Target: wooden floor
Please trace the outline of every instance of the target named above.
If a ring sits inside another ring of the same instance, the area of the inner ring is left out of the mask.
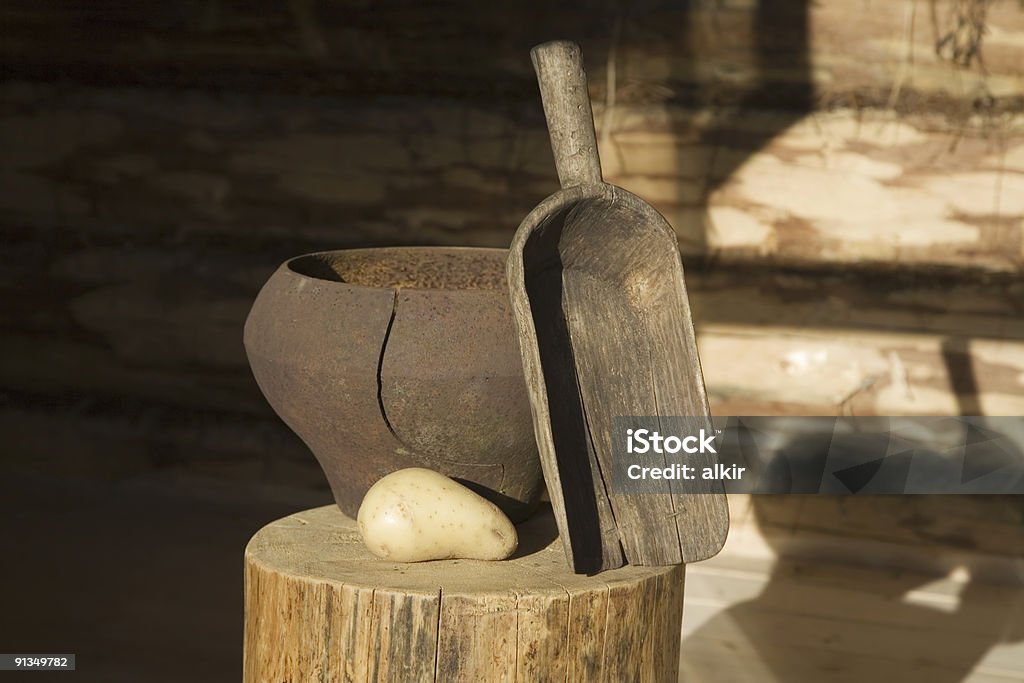
[[[241,664],[242,592],[241,552],[250,535],[266,523],[296,510],[323,504],[326,494],[277,490],[234,490],[223,483],[206,487],[165,477],[109,485],[9,476],[0,482],[0,531],[9,545],[0,564],[0,597],[4,605],[0,626],[0,652],[74,652],[79,656],[75,681],[217,682],[239,680]],[[907,571],[918,551],[867,545],[804,542],[799,553],[777,536],[763,533],[741,501],[734,505],[734,526],[724,552],[714,559],[688,567],[681,668],[685,682],[827,683],[831,681],[978,682],[1024,681],[1024,564],[1018,559],[984,562],[985,558],[963,556],[944,574],[926,571],[927,563]],[[65,680],[66,674],[35,675],[38,680]],[[957,565],[972,564],[975,576]]]
[[[791,683],[873,681],[925,682],[930,683],[1024,681],[1024,559],[959,556],[944,573],[922,571],[935,557],[910,569],[913,553],[871,542],[838,552],[823,538],[817,553],[812,539],[804,539],[800,552],[778,553],[784,539],[765,535],[751,519],[740,514],[724,551],[712,560],[688,566],[680,677],[685,681]]]

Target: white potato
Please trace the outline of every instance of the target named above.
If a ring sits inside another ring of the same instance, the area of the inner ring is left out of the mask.
[[[458,558],[488,560],[506,559],[515,551],[518,543],[516,529],[508,518],[496,505],[448,477],[434,471],[422,468],[407,468],[387,475],[374,484],[365,495],[357,515],[358,526],[365,545],[374,555],[387,560],[405,562]]]

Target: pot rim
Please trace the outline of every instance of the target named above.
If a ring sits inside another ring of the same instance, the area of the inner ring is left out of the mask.
[[[393,291],[398,289],[422,291],[469,292],[487,293],[492,292],[507,293],[507,287],[483,288],[460,287],[458,288],[428,287],[409,285],[394,285],[385,287],[325,278],[308,275],[295,269],[292,264],[301,259],[307,259],[311,257],[324,257],[334,254],[344,253],[348,254],[392,252],[402,252],[427,251],[435,253],[460,253],[464,254],[479,253],[507,254],[509,249],[497,247],[449,246],[439,245],[405,245],[397,246],[346,248],[323,250],[305,253],[288,258],[278,267],[278,272],[293,277],[317,283],[322,286],[337,286],[375,291]],[[504,277],[505,269],[503,264],[502,274]]]

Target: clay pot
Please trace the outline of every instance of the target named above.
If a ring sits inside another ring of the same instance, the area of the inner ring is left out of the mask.
[[[245,323],[244,344],[256,380],[273,409],[309,446],[326,474],[340,509],[353,518],[368,488],[386,474],[405,467],[424,466],[460,480],[498,504],[514,521],[527,517],[544,488],[519,352],[509,307],[504,268],[507,251],[494,249],[414,247],[331,251],[295,257],[282,265],[262,288]]]

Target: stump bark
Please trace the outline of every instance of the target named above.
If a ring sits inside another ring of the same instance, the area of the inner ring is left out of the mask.
[[[685,566],[649,567],[628,566],[593,576],[575,575],[568,568],[549,507],[519,526],[520,548],[512,559],[499,562],[455,560],[407,564],[376,560],[363,546],[355,523],[332,505],[297,513],[266,526],[253,537],[245,551],[245,606],[244,681],[254,683],[317,681],[673,681],[677,679]]]

